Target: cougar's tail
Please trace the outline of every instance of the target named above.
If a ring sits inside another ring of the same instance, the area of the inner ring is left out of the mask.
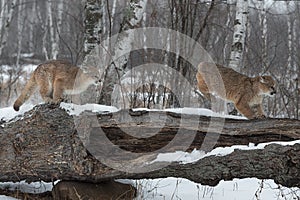
[[[28,82],[26,83],[25,87],[22,91],[20,95],[14,103],[13,107],[15,111],[19,111],[20,106],[26,101],[28,100],[31,95],[32,95],[35,90],[37,86],[37,84],[35,78],[34,73],[33,73],[30,78]]]

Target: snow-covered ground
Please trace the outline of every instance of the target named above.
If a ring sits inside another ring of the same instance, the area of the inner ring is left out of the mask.
[[[221,181],[218,185],[214,187],[206,186],[192,182],[186,179],[176,178],[164,178],[166,179],[143,180],[139,180],[137,183],[139,191],[139,196],[136,198],[139,200],[151,199],[156,200],[180,200],[178,199],[185,200],[257,200],[255,199],[264,200],[299,199],[300,192],[300,188],[287,188],[276,185],[273,180],[259,180],[255,178],[237,179],[232,180],[234,181]]]
[[[221,181],[217,186],[213,187],[203,185],[195,183],[186,179],[169,177],[169,178],[159,179],[125,180],[117,180],[120,182],[125,183],[129,183],[137,187],[138,193],[136,200],[190,200],[257,200],[255,199],[264,200],[295,200],[299,199],[300,192],[300,188],[288,188],[278,185],[272,180],[260,180],[255,178],[235,179],[231,181]],[[38,193],[45,191],[51,191],[52,187],[52,183],[39,182],[28,184],[23,181],[19,183],[4,183],[0,184],[0,187],[11,187],[11,189],[17,189],[23,192]],[[15,200],[15,198],[8,197],[0,194],[0,200]]]
[[[206,186],[192,182],[188,180],[180,178],[171,178],[148,180],[119,180],[122,182],[129,182],[135,185],[138,190],[138,196],[136,199],[143,199],[166,200],[171,199],[194,200],[236,200],[249,200],[260,199],[264,200],[293,199],[300,199],[300,188],[288,188],[275,184],[273,180],[259,180],[255,178],[237,179],[230,181],[221,181],[217,186],[213,187]],[[244,145],[236,145],[231,147],[217,148],[206,154],[203,152],[195,150],[190,153],[182,152],[177,152],[158,155],[155,161],[173,161],[172,157],[179,158],[178,161],[185,163],[193,162],[207,156],[214,155],[221,156],[229,154],[236,149],[250,150],[255,149],[263,149],[269,142],[255,146],[254,144]],[[69,114],[78,115],[85,110],[89,110],[95,112],[115,112],[119,110],[114,107],[90,104],[80,106],[72,104],[62,103],[61,105],[64,109],[68,110]],[[0,183],[0,188],[8,187],[21,189],[20,190],[26,192],[36,193],[52,189],[52,184],[41,182],[28,184],[23,181],[17,184],[9,183]],[[33,105],[25,104],[19,112],[15,112],[12,107],[0,109],[0,119],[7,121],[11,120],[16,116],[21,119],[23,113],[33,108]],[[168,109],[167,111],[172,112],[190,114],[195,114],[220,117],[221,115],[206,109],[194,108],[186,108],[182,109]],[[284,145],[291,145],[295,143],[300,143],[300,141],[294,141],[292,142],[275,142]],[[15,199],[1,195],[0,196],[0,200],[10,200]]]

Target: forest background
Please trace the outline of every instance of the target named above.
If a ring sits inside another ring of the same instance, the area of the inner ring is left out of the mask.
[[[94,46],[108,38],[125,30],[146,27],[157,27],[171,29],[186,35],[200,43],[205,50],[210,54],[215,62],[225,65],[229,65],[232,48],[235,21],[237,6],[236,1],[174,0],[132,0],[128,1],[108,0],[89,0],[85,1],[73,0],[0,0],[0,101],[1,107],[10,106],[23,87],[24,83],[29,77],[29,72],[24,67],[30,64],[38,64],[49,59],[66,59],[79,66]],[[273,76],[278,83],[278,93],[275,98],[265,98],[267,115],[275,117],[283,117],[299,119],[300,93],[299,85],[300,67],[300,1],[247,1],[247,20],[244,45],[243,56],[239,64],[239,71],[250,76],[267,74]],[[195,88],[191,88],[180,91],[178,96],[174,95],[167,87],[153,84],[145,84],[137,90],[130,94],[130,104],[123,107],[140,107],[157,108],[180,107],[204,107],[206,102],[196,90],[195,69],[190,64],[177,54],[151,49],[142,49],[132,52],[120,59],[117,72],[113,70],[116,66],[105,69],[105,82],[107,88],[98,99],[99,103],[109,105],[114,104],[110,97],[113,90],[114,76],[119,76],[144,63],[158,63],[168,65],[184,76]],[[175,78],[164,85],[174,85],[179,84]],[[144,76],[155,78],[155,73]],[[171,44],[177,46],[180,53],[180,45]],[[159,32],[156,38],[160,39]]]

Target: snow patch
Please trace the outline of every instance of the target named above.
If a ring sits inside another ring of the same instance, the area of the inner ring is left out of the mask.
[[[135,181],[138,191],[138,195],[136,199],[139,200],[143,199],[152,200],[178,199],[187,200],[243,200],[258,199],[269,200],[298,199],[300,192],[299,188],[288,188],[278,185],[272,180],[260,180],[255,178],[235,179],[231,181],[221,181],[216,187],[207,186],[195,183],[186,179],[169,177],[169,178],[149,180],[145,179]]]
[[[178,151],[171,153],[164,153],[158,154],[156,159],[151,162],[151,163],[158,162],[180,162],[183,164],[192,163],[209,156],[224,156],[233,153],[235,149],[243,150],[247,150],[264,149],[266,145],[273,144],[278,144],[284,146],[298,144],[296,143],[300,144],[300,140],[294,140],[296,141],[284,142],[275,142],[261,143],[256,146],[252,143],[249,143],[249,145],[235,145],[228,147],[218,147],[209,152],[205,154],[205,152],[203,151],[194,149],[191,153],[187,152]]]
[[[195,162],[200,159],[204,157],[206,155],[204,151],[202,151],[194,149],[191,153],[187,152],[179,151],[177,151],[173,153],[162,153],[158,154],[156,159],[151,162],[151,163],[158,162],[173,162],[175,161],[185,163],[190,163]]]
[[[185,107],[183,108],[172,108],[160,110],[160,109],[135,108],[134,107],[133,111],[142,111],[157,112],[162,111],[175,113],[182,114],[190,114],[202,116],[215,117],[226,118],[243,120],[248,119],[240,116],[226,115],[214,112],[208,109],[202,108],[197,108]],[[82,112],[87,111],[91,111],[96,113],[111,112],[116,112],[121,110],[113,106],[109,106],[96,104],[92,104],[78,105],[69,103],[65,103],[61,102],[60,107],[68,111],[69,114],[79,116]]]
[[[204,108],[197,108],[189,107],[186,107],[182,108],[172,108],[160,110],[158,109],[137,108],[134,108],[133,111],[160,111],[171,112],[181,114],[189,114],[202,116],[213,117],[228,118],[232,119],[247,120],[247,118],[245,117],[240,116],[228,115],[220,113],[212,112],[214,111]]]
[[[18,200],[18,199],[11,197],[6,196],[4,195],[0,195],[0,199],[3,200]]]
[[[20,191],[24,193],[30,193],[35,194],[42,193],[47,191],[51,191],[53,187],[53,184],[52,182],[48,183],[43,181],[39,182],[36,182],[28,183],[24,180],[16,183],[12,182],[8,182],[0,183],[0,188],[3,189],[8,189],[14,191]],[[57,181],[53,183],[56,184],[59,181]]]
[[[22,118],[23,114],[28,111],[30,110],[35,106],[31,104],[24,104],[24,106],[23,104],[18,112],[13,109],[13,107],[9,107],[3,108],[0,109],[0,120],[7,121],[5,122],[9,121],[15,117],[18,116],[21,118]]]
[[[78,116],[83,112],[86,111],[91,111],[95,113],[113,112],[116,112],[120,110],[116,108],[117,107],[102,105],[96,104],[92,104],[78,105],[70,103],[66,103],[62,102],[60,105],[61,108],[65,109],[68,113],[68,114]]]
[[[137,108],[133,109],[133,111],[152,111],[150,112],[160,111],[171,112],[181,114],[190,114],[202,116],[227,118],[236,119],[247,119],[247,118],[239,116],[228,115],[224,115],[219,113],[216,113],[208,109],[202,108],[194,108],[187,107],[183,108],[173,108],[161,110],[157,109]],[[78,105],[71,103],[67,103],[61,102],[60,107],[64,109],[71,115],[75,115],[77,116],[81,114],[82,112],[87,111],[91,111],[97,113],[111,112],[115,112],[119,111],[119,109],[113,106],[109,106],[97,104],[90,104]],[[30,110],[34,107],[34,105],[29,103],[25,103],[20,109],[18,112],[14,111],[12,107],[1,108],[0,111],[0,119],[7,121],[10,120],[16,116],[19,116]]]

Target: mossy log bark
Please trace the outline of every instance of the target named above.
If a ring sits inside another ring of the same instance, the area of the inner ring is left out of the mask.
[[[196,149],[208,150],[213,147],[222,147],[240,144],[258,143],[274,141],[291,141],[300,139],[300,121],[287,119],[241,120],[223,119],[171,113],[123,110],[116,113],[106,113],[98,114],[86,112],[77,117],[68,115],[66,111],[58,107],[46,105],[39,105],[24,115],[0,126],[0,182],[25,180],[30,181],[39,181],[67,180],[97,182],[106,181],[112,179],[126,178],[135,179],[146,178],[183,177],[202,184],[215,185],[221,180],[230,180],[234,178],[256,177],[262,179],[273,179],[278,183],[287,186],[300,186],[300,143],[292,146],[284,146],[272,144],[263,149],[243,151],[237,150],[227,156],[211,156],[203,158],[194,163],[184,164],[175,161],[171,163],[159,162],[151,163],[156,157],[160,150],[171,143],[170,148],[163,152],[173,152],[181,149],[189,151]],[[124,163],[118,163],[118,160],[128,160],[130,164]],[[192,141],[187,144],[184,139]],[[133,171],[143,173],[129,173]],[[179,142],[175,142],[179,136]],[[217,124],[215,128],[213,124]]]

